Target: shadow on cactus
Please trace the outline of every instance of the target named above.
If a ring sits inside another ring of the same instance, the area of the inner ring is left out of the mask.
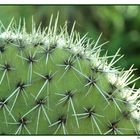
[[[40,26],[36,29],[34,21],[32,24],[32,33],[26,33],[25,22],[21,28],[20,23],[17,27],[13,20],[12,20],[6,29],[1,22],[0,35],[0,134],[17,135],[23,134],[27,135],[42,134],[47,135],[60,134],[65,135],[70,134],[75,135],[80,134],[105,135],[140,134],[140,103],[139,99],[140,95],[140,90],[135,89],[135,83],[132,87],[128,86],[139,78],[133,79],[132,71],[134,71],[133,66],[128,70],[120,70],[112,66],[122,57],[118,50],[114,56],[107,56],[107,54],[100,56],[101,48],[105,43],[99,44],[100,35],[96,42],[90,41],[85,34],[82,38],[74,29],[74,25],[70,34],[68,34],[66,23],[63,27],[57,28],[58,15],[53,26],[52,25],[52,17],[51,17],[49,26],[42,31]]]

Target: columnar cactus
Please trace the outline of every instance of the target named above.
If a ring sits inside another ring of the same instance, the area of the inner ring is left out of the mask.
[[[0,133],[17,135],[22,134],[28,135],[33,134],[43,134],[47,135],[60,134],[98,134],[105,135],[128,134],[139,134],[140,130],[140,90],[135,88],[135,84],[131,87],[129,86],[139,78],[133,79],[132,71],[134,71],[133,66],[128,70],[120,70],[113,65],[123,56],[119,55],[119,49],[114,56],[107,56],[107,52],[104,56],[100,56],[101,48],[106,42],[102,44],[99,44],[100,35],[96,42],[90,40],[86,35],[82,37],[74,30],[74,25],[70,34],[67,31],[67,26],[65,23],[64,27],[57,28],[58,17],[56,18],[54,26],[52,26],[52,17],[51,17],[49,26],[42,31],[40,26],[36,29],[34,21],[32,24],[32,33],[26,33],[25,21],[22,28],[20,22],[17,27],[13,20],[12,20],[6,29],[1,22],[0,31]]]

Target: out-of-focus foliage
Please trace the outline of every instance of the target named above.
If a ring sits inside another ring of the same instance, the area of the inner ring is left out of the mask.
[[[96,5],[88,6],[82,6],[84,5],[78,6],[53,6],[35,5],[29,6],[25,5],[19,6],[0,6],[0,20],[7,26],[12,17],[14,17],[18,21],[19,18],[21,18],[25,17],[27,25],[28,30],[30,30],[30,25],[32,17],[33,16],[38,26],[41,21],[42,23],[42,28],[48,25],[51,14],[54,13],[54,18],[59,10],[60,15],[59,22],[60,25],[64,25],[64,24],[67,19],[69,29],[69,31],[74,21],[76,21],[77,25],[76,26],[76,30],[82,34],[80,35],[84,35],[87,31],[89,34],[87,35],[91,38],[97,39],[97,38],[102,31],[103,35],[101,41],[102,42],[108,41],[110,42],[106,45],[104,47],[105,50],[108,50],[108,54],[111,55],[115,53],[120,47],[121,49],[121,54],[125,54],[124,58],[120,61],[119,61],[117,65],[119,65],[128,69],[132,64],[135,64],[135,68],[139,68],[138,69],[135,73],[138,77],[140,74],[140,15],[140,6],[130,6],[132,5],[126,6],[114,6],[116,5],[110,6],[94,6]],[[137,87],[140,87],[140,81],[137,82]]]

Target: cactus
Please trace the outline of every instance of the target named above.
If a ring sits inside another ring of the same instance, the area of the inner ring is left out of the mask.
[[[99,44],[100,35],[97,41],[91,41],[85,34],[82,38],[74,29],[75,24],[73,25],[70,35],[67,31],[67,24],[59,28],[57,27],[58,19],[58,15],[53,26],[52,25],[53,18],[51,17],[49,26],[46,29],[42,30],[40,25],[37,29],[34,22],[32,24],[32,33],[26,33],[25,20],[22,27],[20,21],[18,27],[13,19],[6,29],[1,22],[0,33],[0,134],[17,135],[43,134],[47,135],[60,134],[74,134],[72,135],[82,134],[103,135],[140,134],[140,103],[139,99],[140,95],[140,90],[135,88],[135,84],[131,85],[139,78],[134,79],[132,72],[135,70],[132,65],[129,70],[121,70],[113,65],[122,57],[118,50],[114,56],[100,55],[101,47],[107,43]]]

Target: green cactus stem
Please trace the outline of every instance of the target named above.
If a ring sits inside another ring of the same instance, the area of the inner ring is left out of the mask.
[[[25,24],[16,26],[16,25],[13,19],[6,29],[1,22],[0,31],[0,133],[9,135],[27,135],[42,134],[47,135],[60,134],[65,135],[70,134],[75,135],[80,134],[105,135],[140,134],[140,90],[135,88],[135,83],[131,88],[130,85],[140,78],[134,79],[132,74],[134,70],[132,65],[129,70],[120,70],[114,67],[114,64],[123,57],[119,54],[119,50],[112,56],[107,56],[107,52],[104,56],[100,56],[101,47],[107,43],[99,44],[100,35],[97,41],[90,41],[87,36],[80,37],[80,34],[74,30],[74,25],[70,34],[67,31],[67,26],[65,23],[64,27],[57,27],[58,19],[58,15],[53,26],[52,25],[52,16],[51,18],[49,26],[42,30],[40,26],[36,29],[34,21],[32,24],[32,32],[27,34]]]

